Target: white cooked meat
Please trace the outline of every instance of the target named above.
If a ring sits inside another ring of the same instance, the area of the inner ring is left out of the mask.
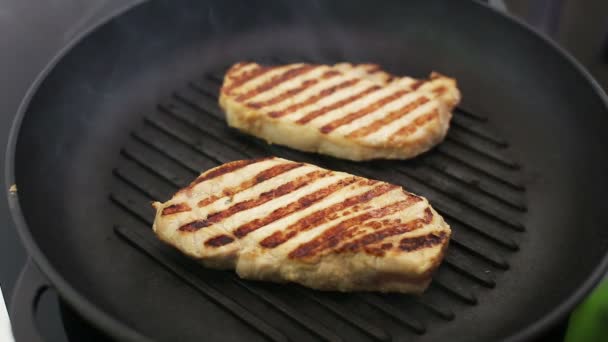
[[[226,113],[228,125],[273,143],[284,145],[303,151],[319,153],[352,160],[387,159],[408,159],[425,152],[443,140],[448,130],[453,108],[460,102],[460,94],[455,80],[433,72],[428,80],[419,80],[408,77],[395,77],[381,70],[378,65],[341,63],[331,66],[298,63],[272,67],[243,62],[236,64],[227,71],[220,94],[219,104]]]
[[[165,203],[154,202],[157,211],[153,229],[159,238],[209,267],[235,270],[240,277],[247,279],[297,283],[316,289],[346,291],[372,291],[414,293],[422,293],[430,283],[432,274],[441,262],[452,231],[441,216],[431,207],[426,199],[408,192],[396,185],[274,157],[261,159],[234,161],[207,171]]]

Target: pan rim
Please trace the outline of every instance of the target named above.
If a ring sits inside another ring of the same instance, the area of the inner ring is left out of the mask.
[[[26,249],[29,257],[38,267],[63,299],[92,325],[112,337],[120,340],[137,341],[150,341],[150,339],[117,319],[94,304],[62,277],[49,261],[35,241],[21,209],[18,198],[18,192],[16,195],[7,190],[6,193],[11,215],[21,241]],[[31,101],[41,85],[59,62],[75,47],[88,36],[103,25],[147,2],[147,0],[134,0],[116,9],[81,31],[56,53],[36,77],[26,92],[18,108],[10,128],[5,157],[4,179],[7,185],[15,184],[15,162],[16,146],[24,116],[29,108]],[[538,336],[567,315],[600,281],[608,269],[608,251],[586,279],[569,296],[543,316],[516,332],[507,337],[505,341],[522,341]],[[479,0],[470,0],[474,5],[481,6],[523,28],[549,47],[553,49],[589,82],[597,95],[608,110],[608,97],[602,88],[585,67],[560,45],[544,35],[523,20],[512,15],[498,10]]]
[[[35,241],[23,214],[18,197],[18,191],[13,194],[7,190],[7,197],[10,213],[17,230],[18,235],[28,254],[28,259],[34,262],[40,271],[50,282],[52,288],[56,290],[58,294],[90,324],[99,329],[109,336],[118,340],[137,341],[152,341],[106,312],[94,304],[72,286],[51,264]],[[57,51],[36,77],[26,92],[18,108],[10,128],[5,157],[5,185],[16,184],[14,165],[15,167],[16,146],[23,119],[33,98],[42,84],[55,67],[67,54],[90,34],[115,18],[144,4],[148,0],[133,0],[115,9],[106,15],[100,18],[75,35],[70,41]]]
[[[523,341],[538,337],[543,332],[554,326],[579,304],[591,292],[604,276],[608,270],[608,250],[594,269],[582,284],[559,304],[542,317],[533,322],[523,329],[507,337],[504,341]],[[555,41],[542,33],[522,19],[511,14],[503,12],[482,2],[482,0],[471,0],[476,4],[485,7],[496,14],[523,28],[554,50],[582,75],[591,85],[596,94],[602,101],[605,107],[608,109],[608,96],[602,87],[586,68],[569,52]]]

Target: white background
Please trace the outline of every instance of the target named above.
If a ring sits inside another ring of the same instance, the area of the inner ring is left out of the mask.
[[[9,319],[2,293],[1,288],[0,289],[0,341],[14,341],[12,336],[10,323]]]

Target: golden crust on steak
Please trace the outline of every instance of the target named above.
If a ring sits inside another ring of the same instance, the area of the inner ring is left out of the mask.
[[[226,73],[220,95],[219,103],[226,113],[228,125],[273,143],[289,146],[302,151],[315,152],[352,160],[364,160],[380,158],[395,159],[411,158],[428,150],[443,140],[448,130],[453,108],[460,102],[460,94],[455,80],[433,72],[427,80],[420,80],[408,77],[396,77],[382,70],[378,65],[341,63],[332,66],[299,63],[270,67],[254,63],[242,62],[234,65]]]
[[[422,293],[431,281],[432,274],[441,262],[452,231],[441,216],[431,207],[426,199],[408,192],[396,185],[274,157],[261,159],[234,161],[204,172],[186,188],[180,190],[166,203],[153,203],[157,211],[153,229],[159,238],[209,267],[235,270],[240,277],[247,279],[297,283],[316,289],[346,291],[372,291],[414,293]]]

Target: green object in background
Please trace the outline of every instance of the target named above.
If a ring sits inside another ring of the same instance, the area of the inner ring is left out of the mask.
[[[575,309],[570,318],[567,333],[566,331],[565,342],[608,342],[608,277],[593,291],[589,297]]]

